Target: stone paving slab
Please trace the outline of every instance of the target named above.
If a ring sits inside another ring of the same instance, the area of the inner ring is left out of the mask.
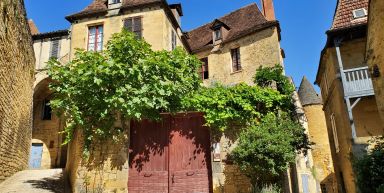
[[[63,171],[62,169],[51,169],[47,170],[25,170],[17,173],[0,184],[0,193],[68,193],[69,189],[64,180]]]

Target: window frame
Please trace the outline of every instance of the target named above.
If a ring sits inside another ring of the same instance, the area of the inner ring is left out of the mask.
[[[61,39],[59,38],[52,38],[50,41],[50,51],[49,56],[50,60],[52,58],[59,59],[60,55],[60,51]],[[52,46],[54,46],[54,42],[57,42],[57,51],[56,56],[53,56],[54,47]]]
[[[102,24],[94,24],[96,25],[92,25],[88,26],[88,38],[87,47],[87,51],[97,51],[95,52],[101,51],[103,50],[104,42],[104,25]],[[94,44],[94,50],[90,50],[90,45],[91,29],[94,28],[95,28],[95,36],[93,44]],[[101,37],[101,42],[100,50],[98,50],[98,42],[97,38],[100,33],[100,26],[102,30]]]
[[[203,57],[205,58],[201,58],[200,60],[202,63],[202,65],[200,69],[201,69],[200,71],[200,75],[202,80],[206,80],[209,79],[209,68],[208,57]]]
[[[231,63],[232,73],[241,71],[242,69],[241,60],[240,47],[236,47],[238,48],[234,48],[230,50],[231,54]]]
[[[333,134],[334,144],[336,152],[337,153],[341,152],[340,151],[340,148],[337,132],[336,118],[334,113],[332,113],[330,117],[331,125]]]
[[[143,17],[141,16],[134,16],[132,17],[128,17],[123,19],[123,28],[135,34],[136,34],[136,35],[139,39],[143,37]],[[126,22],[127,20],[131,20],[131,29],[126,28],[129,26],[126,26]],[[140,23],[140,29],[137,29],[135,28],[137,19],[139,19]]]
[[[173,29],[171,32],[171,48],[172,50],[176,49],[177,45],[177,36],[175,31]]]
[[[222,40],[222,33],[221,28],[217,28],[219,29],[215,29],[214,32],[214,41],[217,41]]]

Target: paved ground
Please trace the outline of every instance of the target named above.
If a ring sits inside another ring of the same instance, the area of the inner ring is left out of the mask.
[[[28,170],[22,171],[17,173],[0,184],[0,193],[68,193],[69,189],[65,184],[62,169],[51,169],[47,170]]]

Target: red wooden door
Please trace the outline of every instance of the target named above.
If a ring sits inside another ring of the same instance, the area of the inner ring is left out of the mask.
[[[170,155],[169,160],[169,173],[170,177],[169,188],[171,193],[208,193],[211,189],[211,174],[210,143],[210,134],[208,128],[203,126],[204,122],[202,115],[198,113],[189,113],[191,114],[175,116],[172,121],[171,128],[169,151]]]
[[[128,189],[128,193],[207,193],[211,192],[211,171],[210,148],[210,134],[208,128],[203,126],[204,121],[201,113],[190,113],[186,114],[179,114],[175,116],[168,115],[164,115],[162,122],[151,122],[146,120],[131,123],[131,134],[129,159],[130,169],[129,167]]]
[[[129,160],[129,166],[130,164],[129,172],[128,185],[129,193],[168,193],[168,176],[168,144],[170,116],[164,118],[162,122],[151,122],[147,120],[144,120],[140,122],[131,122],[131,130]]]

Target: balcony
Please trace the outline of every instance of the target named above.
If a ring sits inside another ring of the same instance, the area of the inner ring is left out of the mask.
[[[368,68],[369,67],[362,67],[358,68],[355,68],[346,70],[342,70],[345,76],[345,80],[347,80],[343,83],[345,96],[349,98],[352,98],[365,96],[374,95],[372,80],[369,73]]]

